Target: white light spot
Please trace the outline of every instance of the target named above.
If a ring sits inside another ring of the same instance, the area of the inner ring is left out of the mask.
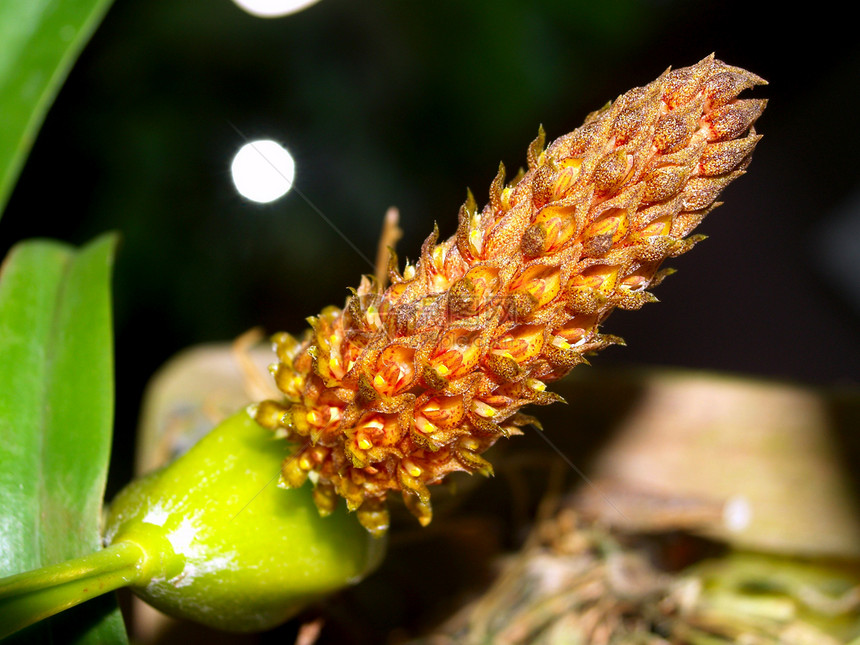
[[[177,528],[167,534],[166,537],[177,554],[190,556],[189,549],[192,541],[196,539],[197,533],[196,529],[191,519],[187,518],[182,520]]]
[[[727,529],[732,532],[739,532],[744,530],[750,525],[752,518],[752,508],[747,498],[740,495],[729,498],[723,508],[723,520]]]
[[[318,2],[318,0],[234,0],[234,3],[248,13],[257,17],[266,18],[271,18],[283,16],[298,12]]]
[[[149,509],[142,522],[152,524],[158,526],[163,526],[170,514],[160,504],[156,504],[155,506]]]
[[[194,559],[186,563],[181,575],[176,577],[179,579],[172,583],[175,587],[179,588],[191,585],[200,576],[210,574],[218,574],[224,571],[235,570],[236,566],[234,559],[231,554],[225,556],[201,558]]]
[[[240,148],[233,160],[231,167],[232,178],[239,193],[247,199],[260,203],[271,202],[283,196],[291,189],[295,175],[295,163],[289,152],[273,140],[258,140],[246,144]]]

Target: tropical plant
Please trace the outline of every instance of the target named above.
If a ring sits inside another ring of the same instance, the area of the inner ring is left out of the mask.
[[[709,57],[691,67],[673,70],[589,116],[583,127],[544,146],[543,130],[528,151],[528,170],[507,181],[503,168],[491,186],[489,204],[480,212],[471,196],[461,209],[456,236],[440,243],[436,231],[423,246],[420,259],[399,271],[394,257],[386,275],[364,280],[343,308],[324,309],[304,338],[275,335],[278,364],[272,369],[280,395],[232,415],[169,467],[131,483],[104,512],[103,500],[113,421],[113,384],[110,276],[117,238],[109,233],[78,249],[50,240],[25,240],[12,250],[0,270],[0,611],[0,637],[16,642],[128,642],[112,591],[125,586],[167,612],[231,631],[259,631],[281,623],[309,603],[363,578],[382,561],[389,519],[385,498],[396,491],[423,526],[431,521],[429,489],[455,471],[490,475],[494,469],[481,454],[499,440],[537,421],[519,411],[523,405],[555,403],[546,386],[616,339],[597,330],[613,309],[636,309],[655,298],[647,291],[669,273],[660,264],[690,249],[701,238],[691,235],[724,187],[743,172],[759,137],[752,128],[765,101],[737,97],[762,79]],[[685,605],[675,582],[641,561],[642,549],[562,511],[538,524],[553,565],[585,569],[603,590],[601,598],[577,597],[574,610],[540,617],[538,630],[557,629],[560,638],[634,638],[657,643],[657,632],[696,643],[720,642],[755,630],[763,638],[824,638],[824,632],[797,619],[762,628],[762,607],[742,595],[749,581],[767,579],[761,560],[729,559],[729,573],[716,566],[689,573],[731,599],[715,605],[707,594]],[[7,200],[42,118],[74,60],[107,9],[109,0],[0,4],[4,38],[0,51],[0,209]],[[853,634],[850,577],[838,580],[839,598],[819,594],[809,602],[810,588],[833,586],[834,577],[787,566],[773,588],[810,610],[839,615],[839,634]],[[504,579],[473,611],[479,618],[446,630],[454,638],[484,639],[534,623],[541,593],[512,612]],[[635,562],[650,584],[642,593],[619,592],[615,553]],[[547,563],[547,552],[532,544],[520,556]],[[575,577],[563,593],[580,594],[584,580]],[[606,626],[603,633],[584,626],[599,615]],[[742,606],[749,610],[735,623],[726,614]],[[487,613],[509,616],[511,622],[482,620]]]

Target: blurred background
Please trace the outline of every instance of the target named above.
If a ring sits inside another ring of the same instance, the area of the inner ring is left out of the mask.
[[[122,233],[115,277],[118,454],[111,479],[121,483],[129,478],[131,444],[143,389],[152,373],[175,352],[194,343],[231,340],[252,326],[301,332],[305,317],[342,300],[370,267],[356,249],[372,260],[384,211],[399,206],[404,237],[398,245],[399,256],[413,258],[436,220],[444,237],[454,233],[457,211],[469,186],[481,204],[501,159],[512,174],[525,162],[525,149],[543,123],[550,140],[579,126],[585,115],[630,88],[650,82],[668,67],[690,65],[710,54],[759,74],[771,84],[754,92],[771,100],[756,129],[764,135],[747,176],[726,190],[724,205],[702,225],[709,240],[672,264],[681,270],[656,292],[663,304],[613,315],[604,330],[625,337],[629,347],[607,349],[600,364],[659,364],[728,371],[820,384],[849,384],[858,382],[860,294],[860,189],[856,161],[860,130],[854,122],[860,82],[860,51],[852,22],[829,8],[804,5],[803,11],[768,2],[653,0],[485,0],[421,2],[324,0],[299,13],[276,19],[255,18],[228,0],[116,1],[68,79],[46,120],[0,227],[0,252],[24,237],[45,236],[80,244],[108,229]],[[294,155],[296,190],[269,204],[256,204],[238,195],[230,175],[231,159],[247,139],[274,138]]]

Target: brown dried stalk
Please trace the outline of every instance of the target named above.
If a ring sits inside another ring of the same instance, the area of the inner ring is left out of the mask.
[[[428,485],[439,483],[450,471],[491,474],[492,466],[480,455],[500,437],[520,434],[519,427],[534,420],[518,411],[526,404],[546,405],[561,398],[544,389],[593,352],[621,340],[597,330],[614,308],[635,309],[655,299],[646,289],[659,283],[669,271],[658,269],[665,259],[687,252],[702,236],[688,235],[712,209],[719,191],[743,173],[759,137],[751,126],[765,108],[765,100],[737,99],[739,93],[765,81],[742,69],[729,66],[711,56],[690,67],[668,71],[649,85],[628,91],[607,107],[588,116],[582,127],[544,147],[544,131],[528,148],[528,171],[506,184],[503,166],[490,187],[490,202],[479,212],[471,193],[460,210],[457,234],[439,244],[437,230],[424,243],[419,261],[398,272],[395,258],[389,271],[392,284],[382,292],[366,277],[341,310],[332,306],[310,320],[312,328],[301,342],[284,333],[274,337],[279,363],[273,373],[285,400],[262,402],[252,410],[258,422],[299,445],[282,468],[282,483],[295,488],[312,476],[317,507],[327,514],[342,496],[370,532],[381,533],[388,529],[387,492],[400,490],[408,507],[424,526],[432,519]]]

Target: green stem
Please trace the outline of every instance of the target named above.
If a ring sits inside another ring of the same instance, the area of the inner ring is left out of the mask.
[[[133,584],[139,580],[146,558],[143,548],[134,542],[119,542],[97,552],[72,560],[0,579],[0,640],[21,629],[99,595]]]

